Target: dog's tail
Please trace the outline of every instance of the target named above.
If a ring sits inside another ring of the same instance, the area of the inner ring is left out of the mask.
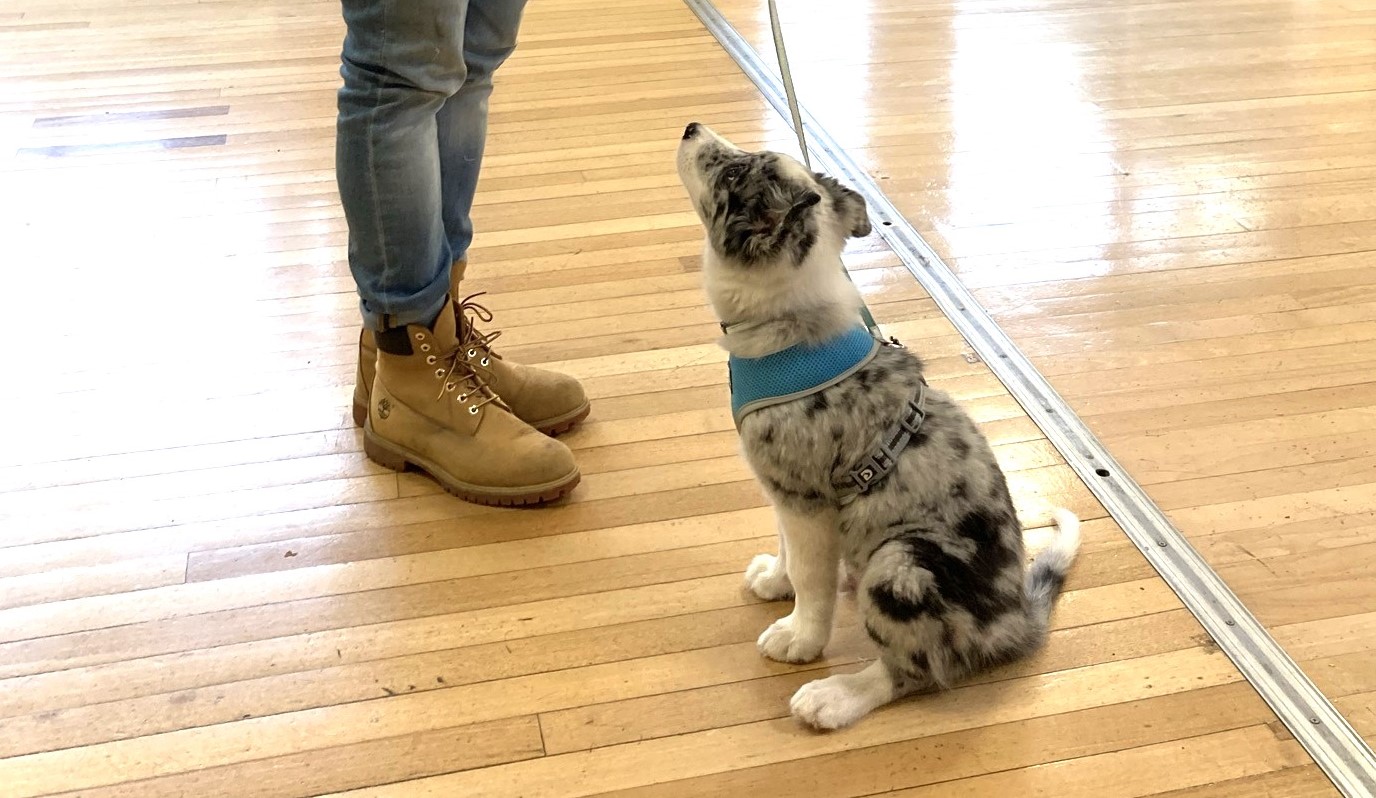
[[[1080,543],[1080,520],[1067,509],[1057,509],[1052,513],[1059,531],[1049,546],[1036,557],[1028,569],[1025,578],[1025,592],[1029,608],[1029,618],[1037,632],[1038,639],[1043,639],[1048,628],[1055,601],[1061,592],[1068,572],[1077,554]]]

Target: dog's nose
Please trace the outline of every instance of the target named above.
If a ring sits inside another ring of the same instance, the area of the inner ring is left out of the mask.
[[[698,133],[701,126],[700,123],[694,122],[688,124],[684,131],[683,138],[685,140],[692,138]]]

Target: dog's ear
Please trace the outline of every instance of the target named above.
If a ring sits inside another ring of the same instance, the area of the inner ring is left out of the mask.
[[[777,257],[784,249],[795,243],[794,260],[801,261],[815,237],[815,223],[809,219],[810,211],[821,202],[822,196],[812,189],[797,194],[789,195],[778,192],[765,196],[759,203],[749,203],[740,207],[738,215],[728,219],[722,240],[722,250],[725,255],[747,265]]]
[[[866,202],[861,195],[828,175],[817,174],[816,177],[831,198],[837,216],[849,237],[858,238],[867,236],[873,231],[868,217]]]
[[[821,201],[821,195],[814,191],[808,190],[794,198],[793,202],[783,220],[782,225],[785,229],[801,220],[802,216]]]

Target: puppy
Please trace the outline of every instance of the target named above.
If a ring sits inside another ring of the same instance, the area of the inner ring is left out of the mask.
[[[794,610],[762,632],[757,647],[770,659],[799,664],[817,659],[830,639],[840,571],[853,575],[855,596],[869,636],[879,648],[879,659],[858,673],[831,676],[805,685],[790,700],[793,714],[816,729],[844,728],[879,706],[916,691],[945,688],[971,673],[1027,655],[1044,642],[1052,609],[1079,545],[1079,521],[1067,510],[1056,510],[1057,538],[1027,567],[1022,534],[1004,476],[989,445],[968,415],[947,394],[926,385],[921,359],[896,344],[881,344],[857,325],[862,298],[844,274],[840,255],[848,238],[868,236],[871,228],[862,196],[780,153],[744,151],[696,122],[686,128],[677,156],[678,174],[707,232],[703,266],[706,293],[726,332],[722,342],[731,357],[733,403],[743,454],[775,507],[780,537],[779,555],[757,555],[745,573],[750,590],[767,601],[794,596]],[[769,373],[770,366],[787,362],[784,376]],[[784,395],[762,398],[760,384]]]

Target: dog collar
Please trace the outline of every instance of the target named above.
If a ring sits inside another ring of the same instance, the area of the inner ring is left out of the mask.
[[[858,325],[819,345],[798,345],[758,358],[745,358],[730,354],[728,361],[733,416],[737,429],[745,416],[760,409],[801,399],[830,387],[850,376],[873,359],[882,344],[864,327]]]

